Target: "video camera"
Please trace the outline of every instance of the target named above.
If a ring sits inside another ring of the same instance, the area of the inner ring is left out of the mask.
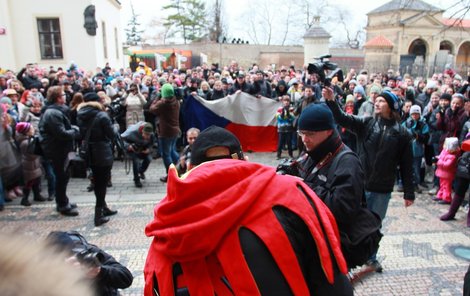
[[[99,253],[90,248],[75,248],[71,250],[73,251],[72,252],[75,256],[80,264],[86,265],[92,267],[102,266],[98,257]]]
[[[329,59],[333,56],[329,55],[324,55],[314,59],[318,60],[320,61],[313,63],[309,63],[307,70],[309,74],[314,74],[314,73],[319,75],[322,86],[331,87],[331,80],[333,77],[337,77],[339,81],[343,81],[344,77],[342,69],[338,68],[337,64],[330,62]],[[327,76],[326,71],[331,71]]]

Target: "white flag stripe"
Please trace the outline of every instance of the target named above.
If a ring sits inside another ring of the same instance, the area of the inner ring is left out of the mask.
[[[280,106],[279,102],[264,97],[258,98],[242,92],[238,94],[230,95],[221,99],[213,101],[208,101],[198,96],[194,97],[207,108],[216,114],[225,118],[235,124],[241,124],[249,126],[275,126],[276,124],[275,116],[277,111]]]

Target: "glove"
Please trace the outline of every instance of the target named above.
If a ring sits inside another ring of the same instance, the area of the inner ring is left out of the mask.
[[[79,139],[80,137],[80,130],[78,126],[74,125],[71,126],[71,127],[74,132],[74,137],[75,139]]]

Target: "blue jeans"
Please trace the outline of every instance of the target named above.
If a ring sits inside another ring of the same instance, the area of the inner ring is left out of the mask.
[[[128,154],[132,157],[133,167],[134,182],[140,180],[139,173],[144,173],[147,169],[152,159],[151,154],[135,153],[134,154],[133,152]],[[142,163],[140,163],[140,160],[142,160]]]
[[[375,192],[365,191],[366,200],[368,209],[378,214],[383,222],[383,219],[384,221],[388,207],[389,202],[391,198],[391,192],[389,193],[381,193]],[[377,254],[376,253],[371,256],[370,260],[376,260],[376,256]]]
[[[419,185],[421,180],[420,176],[421,170],[422,157],[414,157],[413,160],[413,172],[414,184],[415,186]]]
[[[171,164],[177,164],[179,160],[179,155],[177,151],[176,150],[176,145],[177,137],[173,137],[175,138],[159,138],[159,144],[161,148],[161,152],[163,161],[167,172]]]
[[[46,177],[48,189],[48,196],[50,197],[55,195],[56,187],[56,177],[55,175],[50,161],[45,159],[42,159],[42,165],[44,169]]]
[[[293,133],[291,132],[279,132],[278,134],[279,136],[278,141],[277,156],[280,157],[282,153],[282,150],[285,144],[287,145],[289,157],[290,155],[291,157],[293,149],[292,148],[292,138]]]

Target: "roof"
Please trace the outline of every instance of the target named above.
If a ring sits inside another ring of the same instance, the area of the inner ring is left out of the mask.
[[[392,42],[384,36],[383,35],[379,35],[366,42],[366,43],[364,46],[364,47],[369,48],[390,48],[394,46]]]
[[[400,10],[414,10],[418,11],[439,12],[443,12],[444,10],[420,0],[393,0],[371,11],[366,14],[373,14],[393,11]]]
[[[468,19],[442,19],[442,23],[447,26],[461,27],[466,28],[470,28],[470,20]]]
[[[331,35],[323,28],[317,25],[315,26],[313,26],[309,29],[307,31],[303,37],[304,38],[331,38]]]

